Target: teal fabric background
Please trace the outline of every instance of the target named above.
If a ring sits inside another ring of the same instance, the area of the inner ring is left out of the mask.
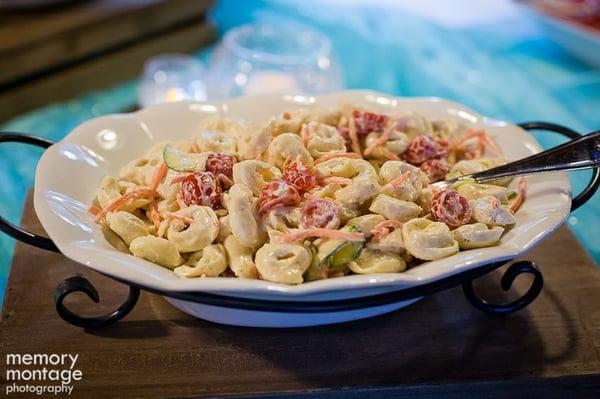
[[[551,41],[521,9],[503,0],[481,2],[461,0],[454,2],[433,1],[415,2],[407,8],[408,1],[322,1],[256,0],[248,1],[222,0],[210,14],[221,32],[240,24],[260,20],[279,24],[295,21],[309,25],[330,37],[347,88],[367,88],[403,96],[439,96],[462,103],[487,116],[512,122],[543,120],[563,124],[581,132],[588,132],[600,128],[600,71],[573,58]],[[127,82],[119,86],[40,109],[18,117],[0,126],[0,130],[28,132],[58,140],[80,123],[95,116],[121,111],[135,105],[137,96],[137,82]],[[19,220],[26,191],[32,184],[39,150],[13,144],[0,146],[0,212],[14,222]],[[590,202],[570,216],[567,223],[595,259],[600,263],[600,195],[596,195]],[[0,233],[0,299],[3,295],[15,241]],[[571,174],[575,193],[583,187],[591,173],[582,172]],[[560,143],[561,139],[550,134],[535,133],[541,144],[547,148]],[[197,55],[204,60],[210,55],[210,49]],[[40,263],[38,278],[44,278],[44,265]]]

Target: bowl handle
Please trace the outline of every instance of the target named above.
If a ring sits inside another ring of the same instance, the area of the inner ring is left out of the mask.
[[[517,125],[526,130],[540,130],[558,133],[570,139],[575,139],[581,137],[581,134],[567,127],[553,123],[545,122],[533,121],[521,123]],[[594,168],[590,181],[586,187],[575,197],[572,199],[571,212],[577,209],[587,202],[596,192],[600,186],[600,168]]]
[[[0,215],[0,230],[18,240],[27,244],[43,249],[55,252],[60,252],[52,240],[46,237],[40,236],[25,230],[20,227],[13,224]],[[23,143],[33,145],[44,148],[47,148],[55,143],[45,138],[23,133],[9,132],[0,132],[0,143],[13,142]]]

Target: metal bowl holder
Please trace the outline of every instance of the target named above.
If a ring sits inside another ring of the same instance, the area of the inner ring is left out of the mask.
[[[503,304],[490,303],[475,292],[473,281],[513,261],[492,263],[430,283],[386,293],[358,298],[327,301],[278,301],[241,298],[198,292],[164,291],[110,277],[130,287],[127,299],[115,310],[103,316],[91,317],[80,316],[67,308],[64,303],[65,298],[73,292],[83,292],[97,304],[100,299],[99,294],[91,282],[82,276],[75,276],[67,278],[58,285],[55,291],[56,310],[60,317],[72,325],[91,329],[109,326],[129,314],[136,304],[142,289],[164,296],[208,305],[255,311],[297,313],[314,313],[347,311],[386,305],[421,297],[456,286],[461,284],[466,299],[476,308],[484,312],[495,315],[512,313],[525,307],[534,301],[542,290],[544,281],[541,270],[534,262],[525,260],[510,264],[500,279],[500,286],[505,291],[509,290],[514,280],[523,273],[531,274],[533,278],[530,288],[522,295],[511,302]],[[20,241],[39,248],[55,252],[60,252],[53,241],[48,238],[34,234],[14,225],[0,215],[0,230]],[[55,143],[47,139],[22,133],[2,132],[0,136],[0,142],[18,142],[46,148]],[[600,186],[600,168],[595,168],[587,187],[572,200],[571,212],[577,209],[590,199]],[[570,139],[578,138],[580,134],[564,126],[543,122],[526,122],[518,125],[525,130],[543,130],[558,133]]]

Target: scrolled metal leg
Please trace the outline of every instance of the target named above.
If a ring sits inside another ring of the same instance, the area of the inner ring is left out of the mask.
[[[544,283],[542,273],[534,263],[530,261],[519,261],[509,266],[503,275],[500,282],[503,290],[508,291],[511,287],[516,277],[523,273],[530,273],[534,278],[532,284],[526,293],[519,298],[507,304],[492,304],[481,298],[475,293],[472,280],[465,281],[462,285],[463,291],[468,301],[475,307],[487,313],[496,314],[505,314],[514,312],[523,308],[531,303],[537,298],[541,291]]]
[[[115,323],[130,313],[135,306],[139,298],[140,292],[139,288],[133,286],[129,286],[129,294],[127,300],[111,313],[102,316],[94,317],[85,317],[75,314],[64,305],[64,299],[70,294],[74,292],[82,292],[95,302],[98,303],[100,298],[97,290],[86,278],[79,276],[64,279],[57,287],[55,291],[55,296],[56,310],[62,319],[71,324],[77,326],[91,329],[104,327]]]

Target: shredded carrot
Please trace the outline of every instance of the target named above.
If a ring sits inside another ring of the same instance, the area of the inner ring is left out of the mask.
[[[156,189],[161,182],[166,176],[168,171],[168,167],[167,166],[163,161],[156,169],[153,176],[151,187],[152,190],[156,190]]]
[[[93,205],[92,205],[88,208],[88,212],[92,214],[92,215],[96,215],[101,212],[101,209]]]
[[[100,212],[96,216],[95,221],[98,222],[106,217],[107,214],[116,210],[124,205],[131,200],[133,200],[144,197],[153,197],[157,195],[155,190],[151,189],[142,188],[127,193],[118,198],[107,206]]]
[[[404,223],[396,220],[386,220],[381,222],[374,226],[374,228],[370,231],[377,240],[381,240],[391,232],[391,228],[401,228]]]
[[[394,188],[396,188],[400,186],[409,179],[411,175],[410,171],[406,171],[399,176],[393,179],[389,182]]]
[[[180,175],[173,178],[170,183],[173,184],[179,183],[184,181],[191,176],[193,176],[193,173],[187,173],[189,174]]]
[[[375,229],[380,228],[390,228],[388,227],[397,228],[402,227],[402,226],[404,223],[397,220],[383,220],[385,221],[381,222],[374,226]]]
[[[389,124],[381,135],[380,137],[379,137],[365,149],[364,154],[364,155],[368,155],[377,147],[381,146],[383,147],[389,139],[391,135],[392,129],[396,126],[396,122],[394,121],[394,122]]]
[[[192,145],[192,152],[195,153],[199,153],[202,151],[194,138],[194,141]]]
[[[365,237],[362,233],[350,232],[332,229],[320,228],[313,228],[311,229],[299,230],[294,232],[285,234],[277,237],[277,241],[281,243],[287,243],[302,240],[311,237],[320,237],[335,238],[350,241],[364,241]]]
[[[349,121],[349,135],[351,142],[351,146],[352,150],[360,156],[362,157],[362,155],[359,141],[356,129],[356,125],[355,121],[353,117],[351,117]]]
[[[165,218],[169,219],[173,219],[181,221],[185,223],[190,224],[194,221],[192,218],[176,214],[177,213],[169,212],[163,212],[162,214]]]
[[[338,157],[356,159],[361,158],[359,154],[350,152],[351,153],[345,152],[330,152],[326,154],[315,160],[314,164],[319,164],[334,158],[340,158]]]
[[[482,141],[486,144],[494,151],[496,155],[500,155],[501,153],[501,151],[497,145],[488,135],[484,134],[482,137]]]
[[[480,139],[479,138],[477,145],[476,151],[475,154],[475,158],[481,158],[484,154],[485,150],[485,146],[482,140]]]
[[[325,184],[325,185],[330,184],[349,185],[353,183],[352,179],[344,177],[334,176],[330,176],[332,177],[328,177],[321,179],[321,182]]]
[[[154,228],[158,233],[158,229],[160,224],[160,214],[157,209],[156,204],[153,203],[150,208],[150,219],[152,220]]]
[[[521,206],[525,200],[526,197],[527,183],[526,179],[524,177],[520,177],[518,184],[518,187],[519,191],[515,200],[510,206],[510,209],[513,213],[517,211]]]
[[[479,130],[469,129],[465,135],[457,140],[458,148],[462,148],[465,141],[472,138],[476,137],[478,141],[476,150],[475,154],[467,153],[465,158],[469,159],[482,157],[484,154],[486,145],[488,147],[497,155],[501,154],[501,151],[497,145],[483,130]]]
[[[303,145],[306,147],[308,146],[308,141],[311,133],[307,124],[305,123],[303,123],[301,129],[301,137]]]

